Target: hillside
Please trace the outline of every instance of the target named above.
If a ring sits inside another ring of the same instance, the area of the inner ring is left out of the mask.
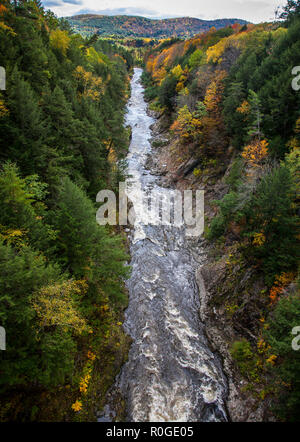
[[[32,2],[16,4],[1,1],[0,16],[0,65],[7,67],[7,89],[0,92],[0,204],[3,209],[0,213],[0,335],[5,329],[7,344],[5,352],[0,338],[1,361],[0,378],[0,421],[47,421],[94,420],[94,412],[120,368],[127,354],[128,340],[120,326],[127,297],[123,281],[129,274],[123,264],[128,258],[122,236],[110,232],[96,222],[94,201],[98,191],[111,185],[119,171],[114,162],[123,158],[128,146],[128,134],[124,126],[124,112],[129,90],[129,74],[133,61],[124,49],[98,42],[92,46],[78,35],[72,35],[61,29],[59,20],[51,16],[51,21],[42,7]],[[113,159],[109,149],[115,154]]]
[[[298,203],[300,156],[300,93],[292,85],[292,67],[296,65],[300,47],[300,6],[296,18],[287,25],[273,23],[230,28],[204,34],[185,41],[178,41],[168,46],[162,43],[147,52],[143,81],[151,115],[158,119],[153,129],[152,145],[155,150],[148,162],[148,167],[157,176],[163,176],[160,185],[167,188],[188,189],[201,189],[205,191],[205,237],[191,245],[192,253],[201,263],[196,273],[201,295],[201,318],[205,324],[207,335],[214,349],[222,355],[225,373],[229,382],[228,408],[232,421],[265,421],[274,419],[269,412],[274,412],[277,420],[297,421],[299,417],[300,399],[298,376],[300,364],[300,354],[292,348],[293,328],[300,323],[299,269],[297,240],[299,221]]]
[[[237,23],[243,24],[248,23],[244,20],[236,19],[221,19],[208,21],[189,17],[155,20],[149,19],[144,17],[128,16],[114,16],[94,15],[88,14],[86,15],[80,15],[67,18],[73,29],[83,35],[87,35],[97,33],[102,36],[116,36],[125,37],[129,36],[134,37],[158,38],[179,37],[188,38],[200,33],[205,32],[214,27],[218,29]]]

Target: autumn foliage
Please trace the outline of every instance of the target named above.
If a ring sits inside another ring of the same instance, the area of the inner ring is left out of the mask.
[[[294,280],[295,276],[293,273],[282,273],[282,274],[276,277],[273,287],[270,290],[270,298],[271,304],[273,304],[277,302],[280,296],[284,291],[285,288]]]
[[[243,149],[242,156],[247,162],[250,165],[254,167],[259,167],[266,158],[268,154],[268,142],[265,140],[254,140],[254,141]]]

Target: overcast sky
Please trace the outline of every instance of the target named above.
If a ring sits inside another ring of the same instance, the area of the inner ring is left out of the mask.
[[[114,0],[105,0],[101,1],[91,0],[44,0],[42,2],[47,9],[50,9],[59,16],[69,16],[77,14],[92,13],[115,15],[139,15],[151,18],[160,18],[189,16],[204,19],[229,18],[241,18],[256,23],[263,21],[273,20],[276,7],[286,3],[286,0],[150,0]]]

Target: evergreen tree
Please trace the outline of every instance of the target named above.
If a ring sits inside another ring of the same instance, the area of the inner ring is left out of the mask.
[[[297,220],[294,206],[295,194],[295,186],[289,170],[284,166],[275,169],[268,175],[264,177],[258,187],[254,196],[250,201],[246,210],[247,216],[247,231],[252,232],[263,233],[265,239],[259,247],[255,247],[248,251],[250,256],[254,254],[260,260],[266,276],[266,282],[271,286],[276,276],[283,272],[294,270],[297,265],[298,259],[298,249],[296,240],[297,232]]]
[[[298,294],[291,294],[287,297],[282,297],[276,306],[274,311],[271,316],[265,335],[268,342],[271,347],[271,352],[277,356],[278,363],[275,364],[273,370],[278,378],[280,386],[284,386],[279,393],[279,403],[275,403],[275,410],[280,419],[290,422],[298,422],[299,418],[300,400],[300,384],[299,380],[300,360],[300,355],[299,351],[295,351],[292,346],[292,342],[295,337],[292,332],[295,327],[299,328],[300,318],[300,299]]]
[[[11,76],[8,88],[8,99],[9,119],[1,132],[1,140],[5,148],[1,158],[10,159],[18,164],[26,174],[38,173],[44,175],[46,170],[48,159],[47,140],[49,136],[49,132],[46,120],[39,105],[38,100],[29,83],[23,80],[16,68]]]
[[[120,288],[121,279],[128,275],[128,269],[123,265],[127,257],[122,250],[121,239],[117,236],[110,237],[105,228],[97,224],[95,208],[84,192],[75,185],[71,180],[67,178],[63,181],[58,198],[57,207],[53,214],[54,226],[58,231],[59,251],[60,261],[65,268],[70,270],[77,278],[85,277],[95,284],[100,286],[105,293],[113,298],[117,299],[122,296],[122,291]]]
[[[11,385],[20,385],[29,384],[38,380],[40,373],[40,358],[38,350],[39,346],[37,339],[35,327],[34,311],[31,305],[31,297],[35,291],[41,287],[59,279],[59,273],[58,268],[47,264],[45,259],[40,252],[35,252],[25,245],[18,252],[10,244],[4,244],[3,239],[0,239],[0,271],[1,325],[6,328],[7,350],[1,353],[1,386],[2,390]]]

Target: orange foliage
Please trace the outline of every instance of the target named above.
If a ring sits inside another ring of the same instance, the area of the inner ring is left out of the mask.
[[[1,16],[0,23],[0,30],[7,31],[13,36],[17,35],[16,34],[11,27],[5,24],[4,22],[5,18],[4,16],[9,12],[8,8],[9,6],[9,2],[5,0],[2,0],[1,4],[0,5],[0,18]],[[7,7],[3,4],[5,3],[7,6]]]
[[[250,105],[247,100],[244,100],[240,107],[237,108],[236,111],[242,114],[248,114],[250,111],[251,110]]]
[[[152,74],[154,80],[160,85],[167,73],[167,68],[172,67],[177,57],[181,57],[184,53],[184,43],[177,43],[164,50],[155,57],[152,54],[149,58],[146,64],[146,68],[148,72]]]
[[[268,153],[268,142],[265,140],[259,141],[261,140],[256,139],[249,145],[245,147],[242,153],[242,156],[251,166],[258,167],[263,160],[267,157]]]
[[[282,273],[281,275],[277,277],[273,286],[270,291],[270,295],[269,295],[271,303],[272,304],[273,304],[278,300],[279,296],[284,290],[293,280],[295,276],[293,273]]]
[[[214,78],[208,87],[205,96],[204,103],[207,113],[203,120],[203,124],[204,144],[207,151],[212,151],[215,153],[223,151],[226,144],[226,135],[224,132],[224,126],[223,122],[221,105],[223,90],[224,92],[224,80],[226,76],[226,72],[221,70],[216,72]]]
[[[227,75],[226,71],[217,71],[216,75],[214,79],[209,86],[206,92],[204,103],[206,107],[207,111],[217,116],[220,112],[219,106],[221,102],[222,98],[222,94],[224,90],[224,80]]]
[[[0,15],[3,15],[6,11],[7,13],[7,8],[2,4],[0,4]]]

